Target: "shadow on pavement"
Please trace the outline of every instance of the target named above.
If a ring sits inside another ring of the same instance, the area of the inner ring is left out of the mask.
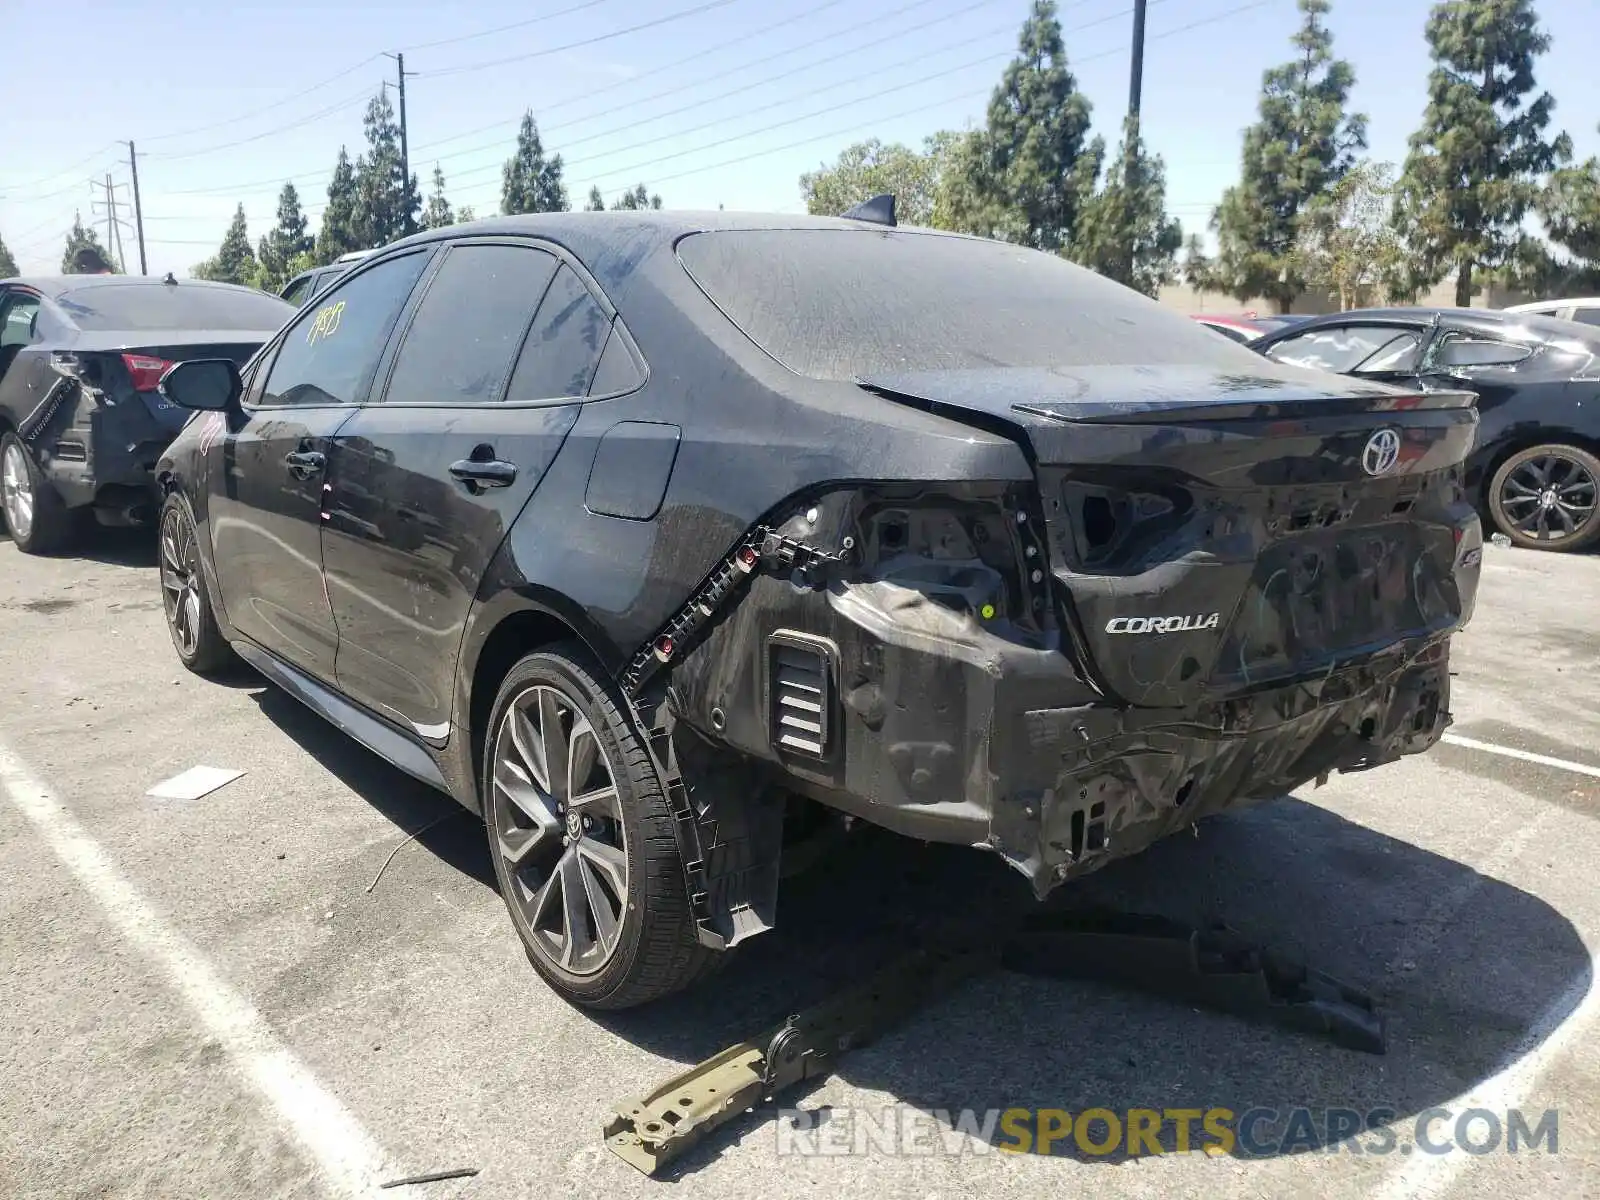
[[[1375,994],[1390,1022],[1389,1054],[1373,1057],[1265,1023],[1201,1011],[1149,994],[997,971],[973,979],[877,1042],[841,1059],[839,1077],[945,1120],[965,1110],[1044,1109],[1165,1109],[1388,1110],[1400,1123],[1463,1093],[1516,1058],[1534,1025],[1591,976],[1591,957],[1570,922],[1539,898],[1451,860],[1353,823],[1325,809],[1288,797],[1203,824],[1198,838],[1176,837],[1055,893],[1050,906],[1119,908],[1195,922],[1218,918],[1250,938],[1302,955],[1310,965]],[[776,930],[744,945],[725,969],[697,989],[641,1010],[591,1016],[598,1025],[653,1053],[690,1065],[849,984],[941,930],[999,930],[1036,907],[1020,878],[990,856],[955,847],[926,846],[868,828],[807,874],[784,881]],[[400,773],[271,686],[257,696],[263,712],[403,832],[429,827],[416,840],[444,862],[488,887],[496,885],[480,823],[448,798]],[[691,1173],[772,1118],[761,1109],[710,1137],[665,1174]],[[1067,1137],[1053,1153],[1104,1164],[1125,1160],[1123,1149],[1090,1158]],[[1297,1142],[1307,1150],[1337,1139],[1316,1116]],[[1256,1127],[1261,1144],[1284,1132],[1281,1120]],[[1160,1137],[1166,1151],[1175,1149],[1174,1126],[1167,1121]],[[780,1097],[783,1106],[803,1101],[804,1092]],[[641,1093],[661,1081],[641,1079]]]

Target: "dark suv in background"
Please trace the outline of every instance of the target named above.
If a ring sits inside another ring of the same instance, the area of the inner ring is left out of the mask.
[[[1469,392],[1405,390],[1277,365],[1052,254],[878,221],[655,212],[542,214],[434,231],[395,244],[355,267],[278,335],[242,379],[232,360],[175,366],[162,386],[177,403],[203,411],[162,459],[161,585],[176,653],[200,672],[237,655],[391,762],[483,814],[502,895],[533,964],[551,985],[582,1004],[623,1008],[683,987],[722,951],[772,925],[787,813],[869,821],[923,839],[982,847],[1010,864],[1038,895],[1234,804],[1273,797],[1332,770],[1366,769],[1433,745],[1449,721],[1448,644],[1473,607],[1482,544],[1461,471],[1477,420]]]
[[[103,523],[124,524],[152,519],[160,499],[154,487],[154,463],[190,414],[159,394],[159,379],[174,360],[223,357],[241,365],[294,313],[291,307],[254,289],[210,282],[109,275],[75,275],[0,280],[0,509],[15,545],[29,553],[63,548],[83,518],[91,513]]]

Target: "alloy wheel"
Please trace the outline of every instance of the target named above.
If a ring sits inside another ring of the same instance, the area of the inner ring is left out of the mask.
[[[551,965],[571,975],[591,975],[605,967],[617,951],[628,902],[627,846],[615,774],[581,705],[554,686],[538,684],[525,689],[507,708],[494,742],[492,815],[494,840],[511,893],[507,898],[531,935],[529,945]]]
[[[197,540],[192,526],[177,509],[169,509],[162,523],[160,542],[160,573],[166,617],[185,660],[193,658],[198,649],[201,627],[201,604]]]
[[[1516,530],[1530,539],[1547,542],[1565,541],[1585,531],[1596,517],[1597,479],[1583,463],[1558,453],[1549,453],[1532,458],[1520,464],[1505,477],[1499,498],[1501,510]]]
[[[0,504],[3,508],[7,526],[15,539],[26,539],[31,531],[34,517],[34,499],[31,477],[22,446],[12,441],[6,448],[0,464]]]

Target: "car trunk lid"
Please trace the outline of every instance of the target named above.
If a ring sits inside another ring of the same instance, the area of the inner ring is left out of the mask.
[[[1079,655],[1107,692],[1131,705],[1178,706],[1319,674],[1407,639],[1454,628],[1470,613],[1476,571],[1477,524],[1459,483],[1477,421],[1471,392],[1414,392],[1263,362],[1260,369],[1223,373],[1206,369],[1127,367],[1056,371],[1003,369],[899,374],[857,381],[878,395],[1012,434],[1033,460],[1060,603]]]

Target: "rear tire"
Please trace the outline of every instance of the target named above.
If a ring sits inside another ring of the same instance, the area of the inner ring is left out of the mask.
[[[78,522],[57,491],[47,480],[25,444],[14,433],[8,432],[0,440],[0,508],[12,540],[22,552],[33,555],[50,553],[67,547],[78,528]]]
[[[614,1011],[651,1002],[689,986],[720,957],[699,943],[687,901],[674,824],[651,758],[626,714],[625,702],[581,644],[566,643],[525,656],[512,668],[499,689],[485,734],[480,795],[500,891],[532,965],[550,986],[571,1003]]]
[[[235,655],[217,625],[200,556],[196,526],[188,503],[176,492],[165,500],[159,517],[159,571],[165,617],[173,645],[185,667],[196,674],[209,675],[233,663]]]
[[[1581,551],[1600,541],[1600,459],[1576,446],[1552,443],[1530,447],[1508,458],[1494,474],[1488,486],[1486,498],[1492,523],[1518,547],[1563,552]]]

